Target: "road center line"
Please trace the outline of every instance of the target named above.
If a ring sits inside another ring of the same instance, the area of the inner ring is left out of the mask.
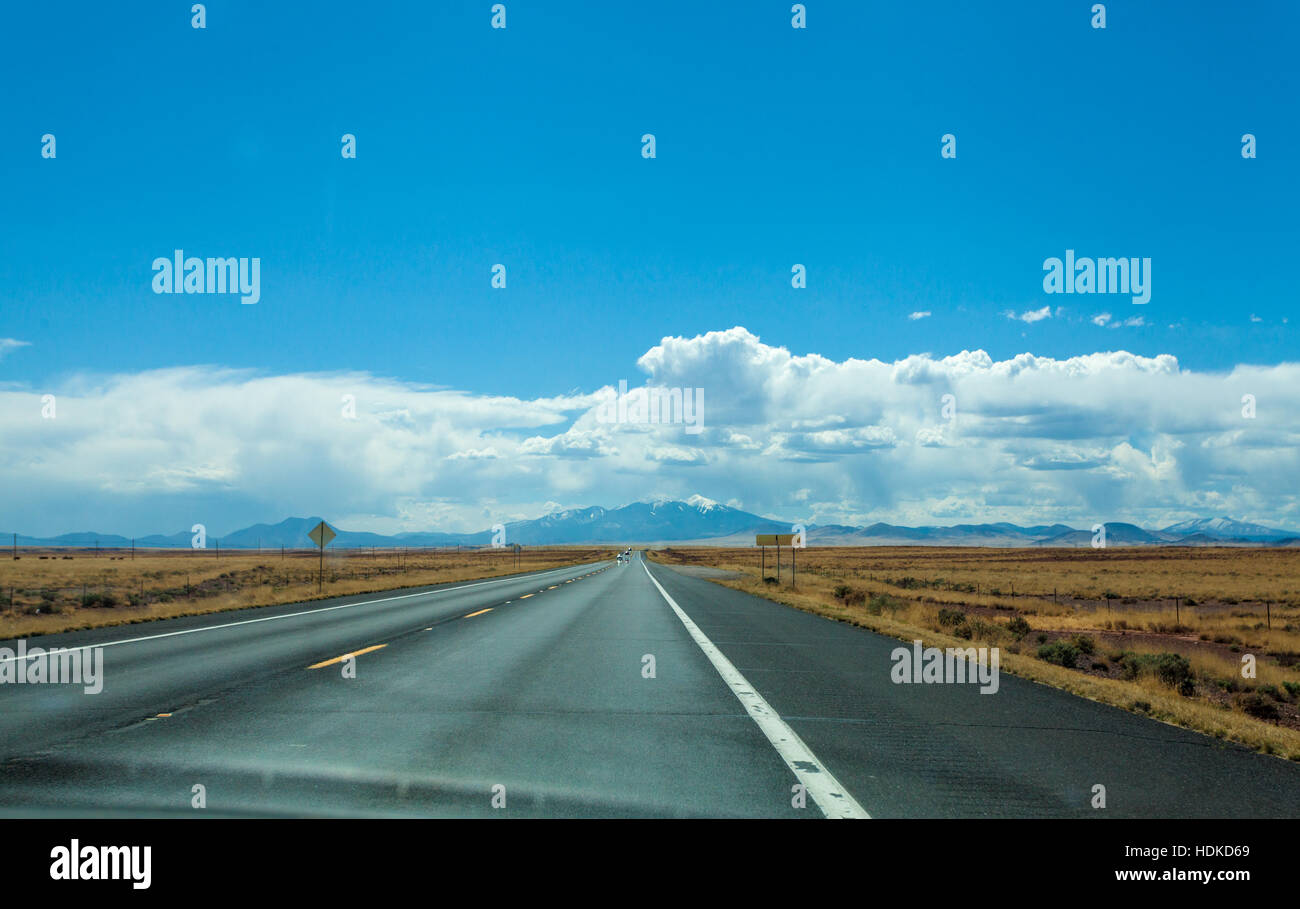
[[[463,616],[464,618],[468,618],[477,616],[492,611],[492,606]]]
[[[530,579],[570,569],[566,567],[549,570],[538,575],[495,578],[456,587],[438,589],[310,609],[287,614],[257,618],[128,639],[60,648],[61,652],[85,650],[121,645],[228,628],[244,625],[285,619],[349,608],[422,596],[429,596],[487,585]],[[16,662],[21,658],[15,657],[0,658],[0,663]],[[20,659],[30,659],[40,654],[28,654]]]
[[[368,647],[308,666],[307,669],[315,669],[341,662],[349,658],[369,653],[387,646],[387,644],[380,644]]]
[[[866,819],[870,816],[794,731],[696,625],[649,571],[647,563],[642,562],[646,574],[684,625],[688,632],[710,661],[785,762],[828,819]]]

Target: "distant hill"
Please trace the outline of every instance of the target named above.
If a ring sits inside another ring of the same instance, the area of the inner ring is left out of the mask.
[[[1165,527],[1162,532],[1182,536],[1202,534],[1211,539],[1222,540],[1278,541],[1298,535],[1293,531],[1279,530],[1252,523],[1236,521],[1226,517],[1190,520]]]
[[[724,546],[752,546],[755,533],[790,533],[795,522],[760,516],[695,495],[685,501],[635,502],[613,508],[596,506],[565,510],[505,525],[505,541],[525,545],[691,543]],[[806,524],[807,546],[922,545],[1004,547],[1086,547],[1092,544],[1093,532],[1060,524],[1022,526],[1005,522],[914,527],[876,522],[867,526]],[[1300,533],[1224,518],[1187,520],[1155,531],[1119,521],[1106,524],[1107,546],[1198,545],[1300,545]],[[471,533],[409,532],[389,535],[343,529],[332,524],[337,533],[333,548],[490,546],[493,536],[491,528]],[[287,518],[275,524],[257,524],[217,537],[209,533],[208,545],[231,549],[309,548],[308,531],[323,519],[318,517]],[[18,534],[18,545],[118,548],[132,545],[130,539],[117,534],[77,532],[44,539]],[[187,548],[192,544],[190,531],[136,538],[136,548]]]

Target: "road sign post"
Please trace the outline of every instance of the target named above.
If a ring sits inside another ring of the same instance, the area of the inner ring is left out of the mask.
[[[791,533],[788,534],[756,534],[756,543],[763,551],[761,572],[765,577],[765,546],[770,545],[776,546],[777,570],[777,583],[780,579],[780,549],[783,544],[791,547],[792,557],[792,587],[794,583],[794,559],[793,552],[795,548],[794,542],[796,535]]]
[[[326,545],[335,538],[336,533],[322,520],[318,525],[309,532],[308,536],[319,546],[318,593],[323,589],[323,553]]]

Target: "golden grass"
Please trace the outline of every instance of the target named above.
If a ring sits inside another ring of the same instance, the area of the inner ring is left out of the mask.
[[[0,635],[11,638],[363,593],[500,576],[511,573],[550,569],[612,557],[612,551],[598,547],[527,548],[519,553],[518,568],[513,552],[494,550],[451,551],[344,550],[325,554],[323,590],[317,591],[318,554],[306,551],[274,552],[167,550],[137,550],[133,560],[129,551],[49,549],[19,551],[19,560],[0,559]],[[112,606],[90,605],[106,592],[113,600]]]
[[[960,610],[975,641],[1001,647],[1002,668],[1016,675],[1276,755],[1300,761],[1300,699],[1281,692],[1282,721],[1274,724],[1245,713],[1233,693],[1300,683],[1300,663],[1282,664],[1300,647],[1300,552],[1291,550],[1219,549],[1104,550],[1024,550],[912,547],[810,549],[798,551],[798,589],[790,588],[789,552],[784,552],[781,586],[761,580],[756,550],[698,548],[652,550],[651,558],[669,565],[702,565],[736,573],[710,581],[905,640],[921,639],[931,646],[971,646],[938,621],[940,609]],[[1186,656],[1197,679],[1195,696],[1186,696],[1144,674],[1135,679],[1115,678],[1111,658],[1117,651],[1144,654],[1176,652]],[[1070,669],[1037,658],[1039,639],[1069,638],[1084,633],[1096,641],[1096,655],[1080,660],[1083,669]],[[1256,655],[1257,678],[1242,679],[1240,657],[1247,652]],[[1019,639],[1006,626],[1015,615],[1028,620],[1033,631]],[[1172,601],[1163,609],[1165,596],[1192,597],[1196,606],[1179,605],[1177,627]],[[1271,599],[1272,630],[1266,627],[1263,604]],[[862,596],[836,597],[845,587]],[[1106,609],[1104,594],[1119,594]],[[769,550],[767,576],[775,575]],[[1094,662],[1107,670],[1088,670]]]

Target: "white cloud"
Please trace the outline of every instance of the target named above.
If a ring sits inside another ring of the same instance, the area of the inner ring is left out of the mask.
[[[0,359],[2,359],[11,352],[21,347],[30,346],[30,342],[23,341],[11,338],[0,338]]]
[[[349,516],[360,523],[346,529],[483,529],[498,520],[538,515],[550,501],[572,507],[699,493],[780,517],[810,520],[790,509],[814,508],[843,522],[933,523],[938,520],[1070,521],[1127,520],[1153,525],[1197,514],[1245,515],[1283,526],[1300,526],[1300,363],[1238,367],[1227,373],[1189,372],[1168,354],[1146,357],[1119,350],[1059,359],[1024,353],[998,361],[982,350],[887,361],[790,353],[738,327],[689,338],[665,337],[637,361],[651,385],[704,389],[703,432],[687,434],[683,426],[602,423],[596,409],[612,388],[553,398],[524,399],[426,387],[357,373],[271,376],[198,366],[107,377],[75,376],[56,389],[0,390],[0,526],[34,534],[74,531],[174,532],[201,521],[216,533],[289,515]],[[40,394],[58,394],[57,419],[42,420]],[[1261,402],[1254,420],[1241,417],[1241,396],[1250,392]],[[345,394],[355,397],[356,420],[339,413]],[[945,419],[942,398],[955,399],[955,418]]]
[[[1103,312],[1094,316],[1091,321],[1095,325],[1102,327],[1106,326],[1112,318],[1112,315],[1108,312]]]
[[[1012,312],[1011,317],[1027,323],[1033,323],[1047,319],[1052,317],[1051,306],[1045,306],[1040,309],[1036,310],[1027,311],[1017,317]]]
[[[908,317],[909,319],[914,321],[924,319],[929,317],[933,314],[929,311],[914,311]]]

